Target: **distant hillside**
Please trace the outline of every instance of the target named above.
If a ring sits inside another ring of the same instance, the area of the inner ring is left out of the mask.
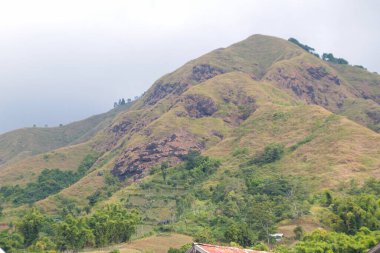
[[[92,137],[100,130],[106,127],[110,123],[117,113],[128,108],[129,104],[110,111],[109,112],[90,117],[86,119],[66,125],[58,127],[46,128],[42,128],[38,127],[34,128],[25,128],[13,131],[0,135],[0,166],[5,163],[23,159],[27,157],[53,150],[62,147],[87,141]]]

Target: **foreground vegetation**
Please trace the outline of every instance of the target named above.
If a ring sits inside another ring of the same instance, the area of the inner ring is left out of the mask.
[[[353,181],[346,185],[342,185],[334,192],[328,191],[315,193],[311,192],[306,180],[301,177],[284,177],[277,169],[277,161],[281,160],[285,152],[291,152],[278,144],[270,144],[264,150],[240,165],[239,170],[225,170],[221,173],[213,168],[220,165],[218,161],[203,156],[195,152],[190,153],[185,159],[184,163],[174,168],[169,168],[164,164],[151,171],[152,176],[140,185],[141,198],[145,199],[147,204],[133,206],[131,201],[132,195],[121,199],[126,206],[139,208],[145,222],[152,221],[157,214],[150,212],[156,208],[149,203],[161,201],[167,205],[174,204],[172,213],[168,215],[171,219],[159,222],[155,229],[160,232],[177,232],[193,235],[195,241],[199,242],[235,245],[265,249],[271,246],[277,252],[365,252],[379,241],[380,221],[380,182],[372,179],[360,187]],[[318,215],[320,223],[326,230],[320,229],[307,235],[302,226],[297,226],[294,230],[294,238],[289,238],[279,243],[269,235],[276,232],[279,222],[286,220],[295,221],[310,213],[312,207],[318,207]],[[233,155],[237,157],[245,156],[246,152],[243,148],[234,151]],[[160,192],[160,199],[150,199],[151,192]],[[171,194],[167,195],[162,191],[167,188],[171,190]],[[286,246],[295,241],[301,241],[292,247]],[[205,169],[205,164],[210,169]]]
[[[159,197],[169,206],[171,201],[175,204],[169,220],[164,220],[155,225],[156,232],[177,232],[192,235],[197,242],[217,243],[262,249],[272,247],[274,251],[303,253],[310,252],[343,252],[354,253],[363,252],[377,243],[380,239],[380,181],[370,180],[360,187],[353,181],[347,185],[342,185],[336,192],[326,191],[315,194],[310,191],[302,177],[285,177],[278,171],[277,164],[286,152],[292,152],[283,146],[275,143],[267,146],[253,157],[247,157],[237,170],[218,170],[222,162],[193,151],[182,157],[184,163],[172,168],[166,163],[151,169],[151,175],[139,185],[141,192],[160,192],[164,186],[175,194],[166,198],[163,193]],[[16,222],[16,230],[12,226],[0,234],[0,245],[8,252],[15,252],[19,249],[40,252],[51,250],[78,250],[88,247],[101,247],[130,240],[140,222],[146,223],[153,219],[149,215],[150,205],[132,206],[128,196],[121,199],[119,204],[114,204],[98,207],[88,214],[75,212],[68,210],[55,217],[42,213],[36,208],[29,209],[21,219]],[[306,235],[301,225],[295,228],[295,239],[300,241],[293,247],[289,247],[287,243],[277,243],[271,235],[276,232],[279,222],[286,220],[296,220],[309,213],[312,206],[319,206],[320,223],[328,230],[319,230]],[[44,187],[54,187],[62,178],[49,175],[57,175],[55,170],[46,170],[40,175],[39,180],[50,177],[51,181],[44,181]],[[94,162],[94,158],[87,157],[75,173],[70,172],[72,176],[85,173]],[[238,157],[247,156],[244,148],[233,151],[233,156]],[[93,207],[96,201],[89,197],[89,205]],[[148,198],[149,194],[143,195]]]
[[[102,209],[98,210],[89,216],[83,217],[76,217],[72,214],[68,214],[59,221],[43,214],[34,208],[29,210],[18,222],[15,230],[11,228],[5,231],[0,234],[0,244],[6,252],[17,252],[18,249],[26,249],[32,252],[43,252],[51,250],[55,250],[64,251],[68,250],[77,251],[86,247],[94,246],[99,247],[111,244],[124,242],[128,241],[135,232],[137,224],[141,221],[138,213],[132,210],[128,210],[120,205],[109,205]]]

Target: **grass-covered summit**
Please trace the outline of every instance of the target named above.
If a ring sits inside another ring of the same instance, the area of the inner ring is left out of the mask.
[[[260,241],[270,239],[268,234],[278,230],[293,239],[293,229],[298,225],[308,232],[320,227],[355,235],[359,229],[349,233],[338,222],[346,222],[345,218],[334,219],[341,211],[330,208],[331,204],[341,204],[343,194],[353,195],[350,203],[373,202],[380,173],[380,104],[380,76],[357,67],[323,60],[291,42],[270,36],[254,35],[245,40],[225,48],[218,49],[191,61],[157,80],[147,92],[130,107],[119,111],[98,124],[93,134],[74,142],[58,145],[59,149],[50,148],[49,152],[16,159],[0,167],[3,204],[3,221],[15,220],[28,206],[14,202],[15,196],[9,189],[25,189],[38,183],[45,168],[51,173],[67,173],[77,176],[68,184],[59,181],[51,182],[65,186],[32,204],[59,220],[68,212],[79,217],[89,215],[109,204],[120,203],[123,207],[138,209],[142,217],[141,235],[150,231],[174,231],[191,235],[202,241],[234,242],[244,246],[255,245]],[[89,154],[97,158],[84,173],[75,174],[85,158]],[[378,224],[360,220],[363,226],[375,231]],[[370,213],[362,204],[363,212]],[[376,180],[368,184],[370,178]]]

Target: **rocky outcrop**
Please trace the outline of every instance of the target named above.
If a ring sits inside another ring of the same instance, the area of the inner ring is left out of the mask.
[[[337,85],[340,85],[340,79],[335,75],[329,74],[325,68],[320,66],[321,67],[309,67],[306,69],[310,76],[315,79],[318,80],[322,80],[320,79],[326,78],[328,79]]]
[[[153,87],[152,91],[148,94],[144,100],[144,105],[153,105],[170,94],[179,95],[183,93],[190,85],[188,84],[194,82],[199,83],[214,77],[225,72],[221,69],[213,67],[207,64],[201,64],[193,67],[190,75],[186,78],[181,81],[177,82],[168,82],[158,81]]]
[[[374,124],[380,124],[380,110],[378,109],[379,110],[371,109],[373,110],[368,109],[366,112],[367,116],[372,120]]]
[[[210,116],[214,114],[217,110],[217,107],[215,102],[210,98],[205,96],[193,94],[189,95],[188,95],[183,99],[185,109],[188,115],[189,116],[193,118],[200,118]]]
[[[214,67],[210,65],[206,64],[200,64],[200,65],[193,66],[191,79],[197,82],[202,82],[212,78],[216,76],[217,75],[225,73],[222,69]]]
[[[145,143],[131,147],[123,151],[121,155],[116,161],[112,170],[112,173],[122,179],[128,178],[135,181],[143,177],[148,170],[152,167],[160,164],[163,162],[167,162],[171,165],[177,165],[181,160],[181,156],[186,155],[190,149],[199,150],[205,147],[198,143],[194,136],[184,131],[179,130],[176,132],[169,136],[147,143]]]
[[[337,76],[328,72],[323,66],[304,66],[303,69],[294,70],[279,68],[273,70],[266,75],[265,79],[272,82],[276,83],[279,87],[287,89],[300,98],[311,104],[317,104],[329,109],[335,110],[341,107],[347,96],[338,89],[342,81]]]
[[[127,113],[121,117],[110,126],[107,129],[107,137],[100,142],[95,142],[94,149],[99,152],[105,152],[111,150],[120,144],[119,141],[126,137],[127,140],[135,133],[142,131],[148,136],[149,134],[149,130],[144,128],[150,123],[158,118],[160,116],[152,114],[148,111],[143,113],[141,112],[135,112]]]
[[[131,127],[133,123],[133,121],[129,118],[125,118],[124,120],[117,124],[112,126],[112,130],[111,131],[116,134],[123,134],[127,132]]]
[[[257,110],[258,107],[255,100],[252,96],[248,96],[241,90],[233,91],[235,90],[230,90],[223,94],[222,97],[225,103],[230,103],[234,105],[236,109],[235,110],[231,108],[229,114],[223,118],[225,122],[229,123],[233,125],[239,125]]]
[[[149,93],[145,99],[144,104],[149,105],[153,105],[157,103],[157,102],[165,97],[170,94],[180,95],[181,94],[187,89],[189,85],[185,83],[175,82],[177,83],[164,83],[160,80],[154,87],[150,94]]]

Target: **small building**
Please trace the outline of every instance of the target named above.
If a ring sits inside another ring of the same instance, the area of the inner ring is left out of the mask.
[[[221,246],[208,244],[197,243],[193,243],[192,248],[191,248],[185,253],[270,253],[265,251],[260,251],[249,249],[236,248],[236,247]]]

